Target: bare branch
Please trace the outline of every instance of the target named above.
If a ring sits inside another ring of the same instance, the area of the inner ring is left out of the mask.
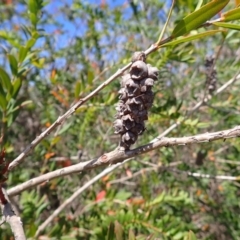
[[[141,170],[134,173],[130,176],[122,177],[123,178],[113,180],[108,182],[111,186],[111,184],[122,183],[125,181],[129,180],[138,176],[139,175],[140,175],[144,174],[148,172],[157,171],[161,169],[167,169],[171,167],[176,166],[182,163],[181,161],[176,161],[178,162],[174,162],[166,165],[159,165],[153,164],[151,165],[155,165],[154,166],[147,168],[141,169]]]
[[[14,239],[17,240],[26,240],[26,239],[22,224],[20,217],[16,216],[15,212],[14,212],[4,188],[1,188],[1,192],[3,193],[6,200],[5,204],[1,204],[1,207],[3,215],[3,220],[5,220],[9,224],[14,235]]]
[[[160,138],[156,138],[148,144],[142,146],[128,151],[120,151],[118,148],[112,151],[104,154],[98,158],[85,162],[80,163],[64,168],[53,171],[38,177],[32,179],[26,182],[12,188],[8,191],[8,195],[12,196],[16,195],[25,190],[29,188],[58,177],[68,175],[72,173],[75,173],[106,165],[109,165],[117,163],[122,162],[127,159],[132,158],[137,156],[162,147],[166,147],[186,145],[194,144],[198,143],[209,142],[219,140],[225,140],[229,138],[234,138],[240,136],[240,126],[231,129],[210,133],[206,133],[187,137],[171,138],[164,137]]]
[[[80,106],[93,97],[115,79],[121,76],[132,64],[131,62],[121,69],[120,69],[103,83],[88,95],[85,98],[81,99],[70,108],[66,113],[61,116],[59,116],[57,120],[49,127],[44,131],[34,140],[30,143],[20,155],[11,162],[8,168],[8,171],[10,171],[21,163],[28,154],[46,137],[54,130],[60,125],[77,110]],[[152,52],[157,50],[157,45],[151,45],[145,52],[146,56]],[[170,40],[170,38],[161,41],[162,44]]]
[[[52,222],[55,217],[70,204],[85,190],[90,187],[90,186],[96,182],[101,178],[108,174],[117,168],[122,165],[127,161],[119,163],[118,163],[114,165],[107,168],[93,178],[83,186],[76,191],[71,197],[64,201],[64,203],[57,208],[43,223],[39,226],[37,231],[35,235],[35,237],[38,237],[40,233],[44,230],[49,223]],[[130,160],[129,158],[128,162]]]
[[[175,169],[169,169],[167,170],[171,171],[181,174],[185,174],[185,175],[194,177],[203,178],[214,179],[219,180],[236,181],[240,180],[240,176],[235,177],[233,176],[216,175],[212,175],[200,173],[196,173],[187,171],[183,171]]]
[[[52,215],[51,215],[39,226],[37,231],[34,237],[38,237],[41,232],[53,221],[55,217],[69,205],[84,191],[96,182],[101,178],[118,168],[127,162],[131,160],[132,159],[129,159],[125,161],[114,165],[107,168],[88,182],[83,186],[76,191],[71,197],[64,201],[64,203],[55,210]],[[140,170],[140,171],[135,173],[130,177],[125,177],[118,180],[113,181],[109,182],[110,184],[122,182],[135,177],[144,172],[153,171],[153,170],[157,170],[164,166],[157,166],[157,165],[154,167],[148,168]],[[167,167],[176,165],[176,163],[172,163],[167,166]],[[165,165],[164,168],[166,167]]]
[[[27,146],[25,150],[16,158],[10,163],[8,170],[10,171],[22,162],[24,159],[30,152],[32,150],[46,137],[69,117],[83,104],[95,95],[115,79],[123,74],[131,65],[131,63],[119,70],[102,84],[87,96],[85,98],[81,99],[70,108],[66,113],[59,117],[58,118],[54,123],[39,135],[36,139],[31,142],[29,146]]]
[[[208,102],[208,101],[212,99],[212,97],[213,96],[209,95],[202,100],[197,103],[187,114],[181,121],[178,121],[171,126],[167,129],[161,134],[156,138],[160,138],[165,136],[170,133],[170,132],[176,128],[186,120],[187,118],[188,117],[196,111],[202,106]],[[238,71],[238,73],[231,79],[219,88],[216,91],[213,95],[214,96],[218,95],[231,85],[238,80],[240,80],[240,71]],[[155,141],[155,139],[151,141]]]

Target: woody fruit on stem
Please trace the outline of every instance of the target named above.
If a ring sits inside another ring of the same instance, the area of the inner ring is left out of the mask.
[[[114,125],[115,133],[120,135],[120,141],[119,146],[121,150],[129,150],[131,145],[135,143],[140,135],[145,131],[145,125],[144,121],[148,120],[148,111],[151,107],[153,103],[154,94],[152,90],[154,83],[158,78],[158,69],[146,63],[146,56],[144,52],[134,52],[132,59],[132,65],[130,69],[129,73],[123,76],[121,82],[121,88],[119,91],[119,102],[116,108],[117,112],[115,118]]]

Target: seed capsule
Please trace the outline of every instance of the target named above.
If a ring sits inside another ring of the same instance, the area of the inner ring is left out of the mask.
[[[133,80],[140,80],[146,77],[147,77],[148,73],[148,68],[146,64],[142,61],[137,61],[133,63],[130,69],[130,75]]]
[[[119,91],[119,102],[116,107],[117,113],[115,117],[114,125],[115,133],[121,135],[120,142],[120,147],[125,150],[129,149],[131,145],[135,143],[140,135],[145,131],[145,125],[144,121],[148,120],[148,111],[152,105],[154,96],[152,89],[154,82],[158,77],[158,70],[156,67],[152,67],[150,64],[146,64],[146,55],[142,52],[136,52],[133,56],[132,61],[133,63],[130,69],[129,74],[127,74],[122,77],[121,86],[122,87]]]

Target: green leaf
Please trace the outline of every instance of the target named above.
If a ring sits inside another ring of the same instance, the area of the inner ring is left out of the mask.
[[[159,194],[159,196],[157,196],[154,200],[147,204],[147,206],[151,206],[160,204],[164,199],[165,197],[165,192],[161,192],[163,193]]]
[[[0,95],[0,106],[2,110],[6,110],[7,105],[7,101],[3,95],[1,93]]]
[[[46,2],[42,2],[42,7],[43,7],[50,3],[50,1],[44,1]]]
[[[39,38],[39,33],[37,31],[33,31],[35,32],[32,32],[32,38],[36,39]]]
[[[109,226],[108,231],[107,240],[114,240],[115,239],[114,230],[114,225],[112,221]]]
[[[21,87],[22,82],[20,78],[18,78],[12,82],[13,89],[12,92],[11,96],[12,94],[12,98],[15,98],[17,95]]]
[[[73,122],[68,122],[70,123],[65,124],[58,133],[58,135],[60,135],[66,131],[71,127],[72,123]]]
[[[14,121],[14,119],[18,116],[19,112],[19,110],[17,111],[13,112],[15,113],[8,114],[7,119],[7,127],[10,127]]]
[[[18,99],[20,100],[16,101],[13,99],[12,98],[8,104],[8,113],[6,114],[10,114],[15,112],[27,105],[32,104],[32,101],[30,100]]]
[[[212,123],[206,122],[201,122],[199,123],[198,123],[196,127],[199,128],[207,128],[212,125],[210,124]]]
[[[7,39],[8,37],[7,33],[5,32],[7,31],[0,31],[0,37],[4,39]]]
[[[48,204],[47,201],[46,203],[42,203],[40,207],[36,210],[35,214],[36,218],[39,218],[40,214],[44,211],[43,210],[47,208]]]
[[[178,39],[162,45],[159,47],[174,46],[181,43],[188,42],[194,40],[200,39],[200,38],[208,36],[213,35],[220,32],[225,32],[221,30],[213,30],[209,31],[202,33],[192,35],[184,37],[181,37]]]
[[[35,14],[36,16],[38,9],[37,1],[35,0],[29,0],[28,3],[28,9],[30,12]]]
[[[219,22],[213,23],[212,24],[216,26],[230,29],[239,30],[240,30],[240,25],[228,23]]]
[[[136,239],[134,233],[132,229],[129,229],[128,240],[135,240]]]
[[[116,194],[115,199],[118,199],[123,201],[128,199],[132,194],[131,192],[127,192],[123,190],[121,190]]]
[[[189,231],[187,236],[187,240],[197,240],[197,239],[195,235],[192,231]]]
[[[11,80],[9,76],[5,70],[0,67],[0,80],[3,86],[8,92],[9,93],[11,92],[12,88]]]
[[[10,63],[10,67],[12,72],[12,74],[16,76],[18,72],[18,64],[16,59],[13,55],[9,54],[8,53],[8,58]]]
[[[36,14],[30,13],[29,16],[30,19],[32,24],[36,27],[37,21],[38,23],[38,18]]]
[[[93,85],[92,84],[94,78],[94,74],[92,70],[89,70],[87,74],[87,80],[89,85]]]
[[[26,44],[26,48],[30,49],[36,42],[36,39],[34,38],[32,38],[28,40]]]
[[[75,98],[78,98],[81,91],[81,82],[78,81],[75,85]]]
[[[240,19],[240,8],[236,8],[236,9],[231,10],[225,13],[222,13],[221,16],[221,20],[225,22],[229,21],[236,20]]]
[[[197,5],[195,9],[195,11],[199,10],[203,3],[203,0],[199,0]]]
[[[172,37],[175,38],[183,35],[190,32],[192,30],[197,28],[202,24],[213,17],[214,16],[228,4],[229,0],[214,0],[209,3],[205,5],[198,10],[190,14],[183,19],[177,24],[172,33]]]
[[[19,62],[22,63],[24,61],[29,50],[28,48],[21,46],[19,53]]]

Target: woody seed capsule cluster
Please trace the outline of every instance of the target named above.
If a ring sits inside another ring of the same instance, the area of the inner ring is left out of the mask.
[[[210,95],[212,95],[216,89],[217,85],[217,72],[214,65],[214,60],[216,60],[212,57],[207,57],[205,61],[205,65],[206,81],[206,85],[208,89]]]
[[[130,69],[129,74],[123,75],[121,83],[121,88],[119,92],[119,102],[116,108],[117,112],[116,117],[114,124],[115,133],[120,135],[120,147],[126,150],[130,148],[131,145],[135,143],[139,135],[143,133],[145,129],[144,121],[148,119],[148,110],[152,107],[154,95],[152,91],[152,87],[154,83],[154,81],[158,79],[158,70],[156,67],[152,67],[150,64],[146,64],[146,55],[142,52],[136,52],[133,56],[132,61],[133,63]]]

